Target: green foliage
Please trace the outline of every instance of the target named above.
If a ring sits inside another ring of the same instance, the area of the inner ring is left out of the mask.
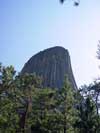
[[[13,82],[14,80],[15,72],[13,67],[12,66],[10,67],[5,68],[5,67],[0,66],[0,131],[5,133],[9,133],[13,132],[11,133],[15,132],[18,127],[19,118],[17,113],[16,112],[17,107],[14,96],[15,95],[14,93],[15,89],[14,86],[14,82]]]
[[[93,101],[90,97],[87,98],[83,101],[85,102],[81,104],[79,108],[79,119],[77,123],[76,123],[80,133],[85,133],[83,132],[90,133],[98,133],[97,130],[98,120],[97,122],[98,115],[97,117],[95,105]]]
[[[67,78],[65,78],[64,85],[64,86],[61,91],[61,96],[60,94],[61,98],[61,103],[60,107],[61,105],[62,120],[64,128],[64,133],[71,133],[75,132],[75,128],[74,130],[73,125],[74,125],[77,118],[77,111],[75,107],[76,102],[75,97],[75,93],[73,89],[72,89],[70,84]]]
[[[99,113],[97,116],[95,103],[91,97],[90,96],[88,92],[85,94],[88,94],[85,99],[82,92],[81,95],[77,90],[77,92],[72,89],[70,84],[67,78],[65,79],[63,88],[60,90],[53,89],[49,88],[41,88],[41,82],[40,78],[35,76],[34,74],[16,75],[14,68],[12,66],[8,67],[4,67],[0,64],[0,133],[17,133],[15,132],[24,133],[32,133],[30,132],[37,133],[83,133],[88,131],[88,133],[99,133],[100,129],[99,124],[100,126],[100,120]],[[89,91],[87,87],[85,91]]]
[[[33,131],[37,129],[35,129],[37,126],[37,122],[38,124],[38,130],[39,128],[41,132],[47,132],[47,133],[52,131],[53,129],[53,127],[51,125],[54,120],[54,117],[58,117],[56,113],[55,114],[54,110],[56,107],[55,92],[57,91],[47,88],[43,88],[45,89],[40,89],[36,90],[35,97],[33,99],[33,107],[32,111],[33,115],[33,119],[34,121],[32,126],[33,128],[34,126]],[[54,123],[54,127],[55,125],[57,123]]]
[[[82,93],[80,93],[82,98],[81,99],[79,103],[78,109],[79,111],[78,110],[79,114],[78,112],[79,115],[78,116],[79,118],[77,122],[75,123],[77,128],[78,128],[79,133],[85,133],[83,132],[90,133],[99,133],[100,131],[100,126],[99,128],[100,122],[100,117],[98,113],[97,100],[96,102],[97,98],[94,97],[97,97],[98,91],[98,85],[96,82],[95,84],[91,84],[88,86],[85,85],[81,87],[80,92]]]

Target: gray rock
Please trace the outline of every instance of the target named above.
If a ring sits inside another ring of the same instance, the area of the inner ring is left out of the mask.
[[[34,73],[39,76],[42,77],[43,81],[43,87],[59,88],[60,90],[63,86],[64,79],[66,74],[68,78],[73,88],[73,89],[77,90],[77,86],[74,78],[71,66],[70,56],[69,55],[68,50],[66,50],[66,49],[62,47],[56,46],[57,47],[50,48],[40,52],[37,54],[31,57],[29,60],[24,66],[21,72],[22,74],[27,73]]]

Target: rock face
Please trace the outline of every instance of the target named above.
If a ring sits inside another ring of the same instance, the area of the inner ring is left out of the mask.
[[[56,46],[57,47],[50,48],[40,52],[37,54],[31,57],[29,60],[24,66],[21,72],[22,74],[27,73],[35,73],[37,75],[42,77],[43,81],[43,87],[60,88],[58,89],[62,88],[64,79],[66,74],[68,78],[73,88],[73,89],[77,90],[77,86],[74,78],[71,66],[70,57],[68,51],[69,50],[67,50],[62,47]]]

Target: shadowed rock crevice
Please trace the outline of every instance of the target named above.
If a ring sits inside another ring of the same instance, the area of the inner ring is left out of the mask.
[[[66,49],[62,47],[56,46],[57,47],[50,48],[40,52],[37,54],[31,57],[29,60],[24,66],[21,72],[22,74],[27,73],[35,73],[37,75],[42,77],[43,81],[43,87],[60,88],[58,89],[62,88],[64,79],[65,77],[65,75],[67,75],[70,82],[73,88],[73,89],[77,89],[77,87],[73,74],[71,66],[71,63],[69,53],[67,49],[66,51]]]

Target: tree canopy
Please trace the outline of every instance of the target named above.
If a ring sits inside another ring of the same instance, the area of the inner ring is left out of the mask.
[[[84,99],[82,93],[74,91],[69,82],[67,78],[65,78],[64,85],[62,89],[61,90],[57,89],[47,88],[41,88],[41,82],[40,78],[33,74],[26,74],[22,75],[20,74],[16,75],[16,72],[12,66],[8,67],[3,67],[5,66],[0,65],[0,132],[3,133],[18,133],[16,132],[25,133],[78,133],[82,133],[86,132],[90,133],[94,132],[99,133],[100,129],[99,125],[100,123],[100,117],[96,110],[96,103],[91,96],[92,95],[86,95],[88,96]]]

